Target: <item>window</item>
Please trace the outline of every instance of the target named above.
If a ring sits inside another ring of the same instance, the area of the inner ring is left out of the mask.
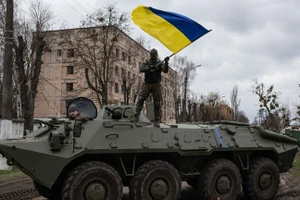
[[[124,67],[123,69],[122,67],[122,76],[126,77],[124,76],[126,76],[125,71]]]
[[[115,74],[118,75],[119,73],[119,67],[117,66],[115,66]]]
[[[119,58],[120,54],[119,56],[119,49],[117,47],[116,52],[116,58]]]
[[[132,57],[128,56],[128,64],[131,64],[131,58]]]
[[[115,93],[119,93],[119,84],[117,83],[115,83]]]
[[[73,83],[66,83],[66,90],[69,91],[73,91]]]
[[[125,88],[123,84],[121,86],[122,93],[126,92],[125,91]]]
[[[126,59],[125,53],[123,51],[122,53],[122,60],[125,61]]]
[[[127,76],[129,81],[131,78],[130,72],[128,70],[128,72]]]
[[[74,49],[68,49],[67,52],[67,57],[74,57]]]
[[[67,74],[74,74],[74,67],[72,66],[67,66]]]
[[[60,57],[62,56],[62,50],[60,49],[58,50],[57,51],[57,56]]]

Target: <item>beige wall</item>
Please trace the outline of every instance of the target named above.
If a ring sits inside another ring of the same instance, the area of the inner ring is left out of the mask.
[[[74,57],[67,57],[67,49],[72,48],[61,44],[60,34],[61,30],[46,32],[46,39],[50,42],[48,46],[51,50],[51,52],[46,52],[43,56],[43,62],[38,90],[35,107],[35,117],[41,118],[46,117],[66,117],[66,100],[82,96],[92,99],[98,108],[99,110],[99,105],[97,101],[96,94],[90,89],[88,89],[84,74],[84,66],[76,64],[79,58],[76,55],[76,49],[74,53]],[[135,62],[128,63],[128,56],[125,61],[121,60],[114,63],[112,77],[109,83],[108,102],[120,105],[124,102],[123,95],[121,88],[122,82],[120,73],[123,69],[126,74],[130,73],[130,75],[137,74],[143,82],[143,74],[138,73],[139,65],[147,59],[149,59],[149,52],[129,37],[125,33],[117,45],[117,49],[119,49],[119,56],[122,56],[122,52],[126,53],[129,50],[125,48],[133,45],[139,52],[130,59]],[[175,70],[170,69],[168,74],[161,73],[163,77],[161,82],[162,88],[162,121],[174,121],[175,115],[174,106],[174,99],[173,95],[175,91]],[[70,29],[68,30],[63,30],[69,34],[78,34],[78,29]],[[73,66],[74,74],[67,74],[67,66]],[[73,83],[73,91],[67,91],[67,83]],[[137,90],[138,79],[131,88]],[[118,83],[119,89],[118,93],[115,92],[115,83]],[[119,74],[116,74],[116,66],[118,66]],[[137,103],[131,98],[129,103]],[[58,51],[61,51],[61,55],[58,55]]]

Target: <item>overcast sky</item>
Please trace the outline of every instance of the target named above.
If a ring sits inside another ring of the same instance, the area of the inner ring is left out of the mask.
[[[300,0],[294,0],[225,0],[216,0],[212,1],[206,0],[147,0],[143,1],[133,0],[118,0],[116,5],[120,10],[130,12],[140,4],[168,11],[176,12],[189,17],[212,31],[178,53],[179,56],[187,56],[189,60],[202,65],[197,71],[197,75],[191,86],[194,92],[205,95],[212,91],[218,91],[230,105],[230,94],[235,84],[238,86],[241,103],[240,109],[244,111],[251,122],[258,112],[258,97],[250,91],[255,79],[269,86],[274,83],[274,91],[281,92],[280,99],[281,103],[289,103],[291,110],[295,110],[295,105],[300,102],[300,90],[299,86],[300,80]],[[57,29],[62,22],[66,21],[70,27],[78,27],[84,15],[104,6],[114,1],[94,0],[43,0],[52,6],[57,22],[52,29]],[[132,23],[133,30],[131,35],[134,39],[141,35],[150,41],[150,46],[158,49],[160,57],[163,58],[172,54],[167,48]],[[29,0],[23,0],[24,8],[29,4]]]

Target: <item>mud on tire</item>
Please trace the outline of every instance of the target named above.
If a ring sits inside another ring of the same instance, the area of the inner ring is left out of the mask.
[[[116,170],[113,169],[110,165],[100,162],[94,161],[90,161],[92,162],[87,162],[80,165],[73,170],[68,176],[64,182],[62,193],[62,200],[75,200],[88,199],[89,196],[96,196],[106,200],[121,200],[123,195],[123,187],[121,179]]]
[[[280,179],[279,170],[276,164],[270,159],[261,157],[262,158],[257,158],[253,160],[250,164],[250,167],[248,171],[243,176],[243,189],[246,197],[250,200],[268,200],[273,198],[277,192],[277,191],[279,187]]]
[[[241,176],[238,167],[234,163],[229,160],[225,159],[217,159],[209,162],[203,169],[200,173],[198,184],[198,188],[201,194],[201,199],[210,200],[217,200],[219,196],[221,200],[235,200],[241,190],[242,181],[241,180]]]

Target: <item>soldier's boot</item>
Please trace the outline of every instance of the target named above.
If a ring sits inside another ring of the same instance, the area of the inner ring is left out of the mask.
[[[142,109],[142,105],[137,104],[136,109],[135,115],[134,113],[132,120],[131,118],[131,121],[135,122],[139,122],[139,119],[140,113]]]
[[[159,122],[160,124],[160,111],[161,113],[160,107],[160,103],[161,102],[158,101],[154,102],[154,113],[155,117],[154,124],[155,127],[160,127]]]

